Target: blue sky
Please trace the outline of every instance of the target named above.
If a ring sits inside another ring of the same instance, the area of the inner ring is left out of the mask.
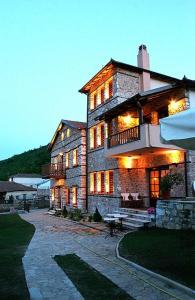
[[[50,140],[61,118],[85,121],[86,117],[86,97],[78,93],[78,89],[87,81],[111,58],[135,65],[138,47],[142,43],[147,45],[150,56],[150,64],[152,70],[180,78],[184,75],[195,80],[195,40],[194,36],[195,20],[195,0],[162,0],[122,0],[118,1],[102,0],[97,1],[79,0],[68,1],[64,0],[0,0],[0,6],[0,113],[0,160],[22,152],[31,149],[47,144]]]

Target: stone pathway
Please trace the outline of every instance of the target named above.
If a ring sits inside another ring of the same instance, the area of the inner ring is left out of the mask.
[[[171,288],[162,282],[146,274],[131,267],[124,262],[116,258],[115,254],[115,250],[119,237],[109,237],[105,239],[105,233],[98,230],[85,227],[67,220],[47,215],[44,210],[35,210],[27,214],[20,215],[21,217],[31,223],[36,227],[36,231],[29,245],[23,260],[27,283],[31,296],[31,300],[77,300],[83,298],[74,285],[52,258],[56,255],[64,255],[70,253],[75,253],[94,268],[107,277],[133,297],[138,300],[172,300],[176,299],[187,300],[193,299],[179,291]]]

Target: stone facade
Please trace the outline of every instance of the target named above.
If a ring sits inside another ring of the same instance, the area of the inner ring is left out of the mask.
[[[190,229],[195,230],[195,198],[194,201],[182,201],[176,200],[178,201],[168,200],[169,201],[162,200],[157,202],[156,215],[156,226],[160,228],[175,229]]]
[[[76,207],[84,211],[86,210],[86,129],[82,128],[82,129],[75,128],[64,124],[60,130],[57,134],[51,150],[51,163],[55,164],[56,163],[58,164],[59,155],[61,155],[61,162],[65,169],[65,174],[60,178],[52,178],[51,183],[51,205],[58,207],[63,208],[64,204],[68,208]],[[77,204],[73,203],[73,188],[76,188],[77,198]],[[74,166],[73,159],[73,153],[76,148],[77,150],[77,162]],[[69,130],[69,137],[66,136],[67,130]],[[61,138],[62,134],[64,135],[64,139]]]

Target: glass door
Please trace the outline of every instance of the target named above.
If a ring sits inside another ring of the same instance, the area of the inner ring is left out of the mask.
[[[168,173],[169,173],[169,168],[168,166],[166,167],[159,167],[154,169],[150,169],[150,180],[149,184],[150,190],[150,206],[155,207],[156,205],[156,201],[159,199],[160,195],[160,182],[163,177]]]

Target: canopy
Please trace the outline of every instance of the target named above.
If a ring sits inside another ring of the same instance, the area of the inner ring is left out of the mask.
[[[170,116],[162,119],[160,121],[161,133],[161,139],[162,143],[167,144],[172,144],[185,149],[190,150],[195,150],[195,108],[191,108],[186,110]]]

